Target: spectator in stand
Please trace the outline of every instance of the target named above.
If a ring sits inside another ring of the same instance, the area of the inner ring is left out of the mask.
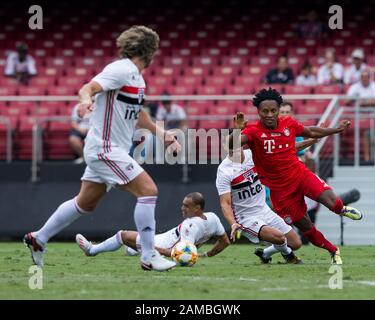
[[[183,108],[177,104],[173,103],[169,99],[169,93],[164,93],[164,98],[165,98],[159,106],[156,115],[156,121],[165,121],[165,129],[170,130],[168,129],[173,129],[177,128],[183,130],[187,129],[187,117],[185,112]]]
[[[347,95],[351,97],[360,98],[359,102],[360,106],[369,107],[375,107],[375,82],[371,78],[371,73],[367,68],[361,72],[360,81],[351,85],[348,90]],[[371,153],[372,155],[372,146],[370,134],[370,130],[365,130],[362,135],[363,149],[363,159],[366,164],[372,160]],[[352,100],[348,103],[353,103],[354,100]]]
[[[90,127],[89,124],[89,114],[82,118],[78,116],[78,112],[79,104],[76,104],[72,111],[71,120],[71,130],[69,140],[70,145],[78,157],[73,163],[80,164],[84,163],[83,153],[84,141],[88,132]]]
[[[288,60],[286,56],[281,56],[278,60],[277,67],[273,69],[269,70],[264,81],[268,84],[293,84],[294,79],[294,75],[292,70],[288,65]]]
[[[316,12],[317,11],[311,10],[307,15],[305,20],[299,27],[298,32],[300,37],[303,38],[308,38],[312,39],[315,38],[319,38],[323,36],[325,31],[324,26],[322,22],[318,20],[318,16]]]
[[[5,76],[12,77],[16,78],[21,84],[28,85],[30,77],[37,75],[37,72],[34,59],[28,52],[28,48],[26,44],[21,43],[16,46],[16,52],[10,52],[7,58],[4,71]]]
[[[352,59],[352,64],[348,67],[347,68],[345,72],[344,79],[345,84],[352,84],[356,83],[360,81],[361,73],[363,71],[368,68],[364,60],[365,57],[362,49],[355,49],[352,53],[351,57]]]
[[[314,86],[317,84],[317,80],[315,75],[313,74],[312,70],[312,66],[309,61],[306,61],[302,67],[301,70],[301,74],[297,77],[296,81],[296,85],[309,86]]]
[[[327,49],[325,53],[325,64],[324,64],[319,68],[318,73],[318,84],[327,85],[339,84],[342,83],[343,79],[344,71],[343,65],[337,62],[336,63],[336,58],[335,51],[332,49]]]

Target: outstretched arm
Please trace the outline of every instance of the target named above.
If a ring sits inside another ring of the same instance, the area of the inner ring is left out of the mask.
[[[158,138],[163,139],[169,145],[173,144],[173,145],[172,149],[178,151],[182,150],[180,145],[175,138],[173,134],[165,130],[154,122],[149,115],[145,110],[141,109],[138,120],[138,126],[145,129],[149,130],[152,134],[156,135]]]
[[[224,235],[218,237],[217,240],[211,249],[211,250],[208,251],[202,254],[200,254],[200,256],[204,256],[211,257],[216,255],[225,249],[230,243],[229,239],[226,233],[222,234]]]
[[[295,147],[297,151],[297,152],[308,148],[318,142],[318,139],[314,139],[310,138],[312,139],[307,139],[300,142],[296,143]]]
[[[319,139],[316,139],[310,138],[297,143],[295,147],[297,151],[298,152],[302,150],[306,149],[313,145],[319,141]],[[328,124],[326,122],[322,122],[319,127],[322,128],[328,128]]]
[[[343,132],[344,131],[350,126],[350,121],[348,120],[342,120],[337,128],[325,128],[313,126],[305,127],[301,134],[301,136],[309,138],[318,139],[327,136]]]

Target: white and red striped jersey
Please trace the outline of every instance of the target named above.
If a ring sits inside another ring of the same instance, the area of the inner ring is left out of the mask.
[[[91,127],[86,139],[86,144],[90,145],[90,149],[95,148],[98,154],[103,153],[111,152],[113,148],[120,148],[129,153],[132,142],[133,135],[140,111],[144,103],[145,93],[145,82],[136,65],[130,59],[122,59],[111,63],[106,66],[103,71],[93,78],[93,81],[99,83],[103,90],[95,96],[95,106],[90,119],[90,125]]]
[[[244,161],[241,163],[233,162],[228,156],[222,161],[218,168],[217,173],[216,185],[219,195],[227,193],[231,193],[233,211],[237,220],[237,218],[242,219],[248,215],[258,215],[270,211],[270,209],[265,201],[266,196],[264,188],[259,179],[252,157],[252,153],[249,149],[244,151]]]

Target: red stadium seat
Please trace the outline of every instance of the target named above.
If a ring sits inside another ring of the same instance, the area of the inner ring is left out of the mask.
[[[42,96],[46,94],[46,92],[45,88],[35,87],[28,87],[22,86],[18,88],[19,95],[24,96]]]
[[[58,86],[63,87],[76,88],[77,90],[81,88],[87,81],[88,79],[85,77],[71,77],[67,76],[69,77],[60,77],[58,80]]]
[[[225,88],[226,94],[231,95],[247,95],[252,94],[252,87],[248,88],[250,87],[248,85],[244,85],[234,84],[235,85],[228,86]]]
[[[223,92],[224,88],[222,86],[218,86],[207,85],[197,88],[197,94],[200,95],[219,95],[223,94]]]
[[[48,94],[53,96],[54,95],[59,95],[68,96],[75,95],[77,92],[79,88],[75,88],[71,87],[70,88],[64,87],[55,86],[57,87],[50,87],[48,90]]]
[[[285,85],[284,87],[285,91],[284,89],[285,94],[300,94],[298,95],[307,94],[311,94],[312,87],[310,86],[289,85]]]
[[[307,100],[305,105],[300,107],[299,112],[301,114],[323,114],[325,110],[329,103],[329,100]]]
[[[236,110],[236,106],[232,104],[227,104],[223,102],[219,101],[217,105],[215,105],[211,106],[208,110],[208,113],[212,115],[234,115]]]
[[[222,129],[227,128],[227,123],[229,123],[225,120],[201,120],[199,124],[199,127],[207,130],[210,129]]]
[[[0,86],[0,96],[12,96],[16,95],[17,91],[16,87],[11,87],[7,86],[9,87],[2,86],[1,88]]]
[[[339,94],[341,93],[341,89],[339,85],[319,85],[315,87],[315,93],[318,94]]]

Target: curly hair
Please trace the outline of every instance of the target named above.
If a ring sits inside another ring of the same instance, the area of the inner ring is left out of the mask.
[[[147,66],[150,64],[153,57],[159,46],[160,39],[157,33],[151,29],[147,27],[143,26],[133,26],[125,31],[116,39],[116,44],[119,49],[119,54],[121,58],[127,58],[131,59],[135,57],[139,57]]]
[[[279,92],[276,90],[269,87],[269,89],[263,89],[256,93],[252,101],[253,105],[258,108],[263,101],[268,100],[273,100],[277,102],[277,103],[279,107],[282,102],[283,104],[283,99]]]

